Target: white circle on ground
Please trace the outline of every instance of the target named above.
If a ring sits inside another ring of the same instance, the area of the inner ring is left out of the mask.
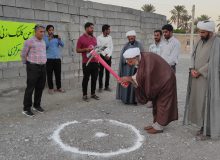
[[[94,137],[95,137],[99,138],[108,136],[108,134],[101,132],[97,132]]]
[[[144,140],[144,136],[141,135],[138,129],[137,129],[132,125],[124,123],[114,120],[110,120],[104,119],[106,120],[98,119],[93,119],[95,120],[90,120],[88,121],[93,123],[96,122],[101,122],[106,121],[113,125],[121,127],[126,129],[134,133],[136,137],[135,141],[133,145],[133,146],[127,148],[116,150],[118,151],[110,152],[103,152],[105,153],[86,151],[80,150],[79,148],[71,146],[68,145],[63,142],[60,136],[61,131],[63,131],[67,126],[75,124],[79,124],[82,123],[77,121],[67,122],[59,126],[54,132],[52,136],[52,138],[64,151],[68,151],[74,153],[84,155],[96,156],[105,157],[109,157],[127,153],[132,152],[138,149],[142,146]],[[95,135],[95,137],[104,137],[108,136],[108,134],[101,132],[97,132]]]

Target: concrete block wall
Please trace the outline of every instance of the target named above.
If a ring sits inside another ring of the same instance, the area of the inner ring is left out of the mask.
[[[162,25],[166,23],[166,18],[165,16],[152,13],[146,13],[141,11],[123,7],[103,4],[79,0],[0,0],[0,19],[3,20],[40,23],[45,25],[52,24],[55,26],[55,30],[62,38],[66,46],[62,50],[62,83],[65,88],[75,88],[81,84],[82,71],[81,62],[81,56],[75,52],[75,48],[78,37],[84,32],[83,24],[88,21],[95,23],[95,36],[101,35],[101,29],[102,25],[107,23],[111,25],[111,35],[113,38],[114,47],[113,62],[113,69],[117,71],[120,53],[123,46],[127,41],[125,34],[128,31],[134,29],[137,33],[137,39],[142,42],[147,51],[149,44],[153,42],[153,31],[156,29],[160,29]],[[0,63],[0,92],[3,90],[25,86],[26,76],[25,66],[20,62],[9,62],[5,63]]]

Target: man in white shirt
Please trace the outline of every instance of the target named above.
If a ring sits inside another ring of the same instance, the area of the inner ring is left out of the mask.
[[[97,37],[97,45],[100,46],[106,46],[107,48],[102,52],[101,56],[109,66],[111,66],[111,62],[113,50],[113,46],[112,37],[108,34],[110,34],[110,25],[106,24],[102,26],[102,33],[101,35]],[[103,88],[103,78],[104,68],[101,64],[100,66],[99,77],[99,91],[101,92]],[[112,91],[111,90],[109,87],[110,74],[108,70],[105,69],[105,86],[104,90],[108,91]]]
[[[155,30],[154,33],[154,38],[155,42],[154,43],[150,45],[149,50],[149,52],[155,53],[161,56],[161,51],[163,42],[162,37],[162,31],[160,30]]]
[[[181,51],[181,45],[179,41],[173,36],[173,29],[172,25],[168,24],[167,24],[163,26],[162,29],[165,41],[164,42],[162,46],[161,55],[161,57],[165,59],[168,64],[176,71],[176,64],[178,64],[178,58]]]

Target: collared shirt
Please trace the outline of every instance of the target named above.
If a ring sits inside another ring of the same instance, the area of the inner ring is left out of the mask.
[[[149,48],[149,52],[155,53],[161,56],[161,53],[163,41],[161,40],[160,42],[156,44],[156,43],[151,44]]]
[[[181,52],[181,45],[179,41],[174,37],[172,36],[170,39],[166,40],[164,40],[164,42],[162,46],[161,55],[161,57],[165,59],[168,64],[173,65],[178,64],[178,59],[179,55]]]
[[[21,56],[23,63],[26,63],[27,61],[32,63],[39,64],[45,64],[47,60],[46,55],[46,45],[44,40],[38,40],[35,36],[33,37],[32,38],[25,41],[23,49],[21,53]]]
[[[82,34],[84,35],[80,36],[77,42],[77,48],[81,49],[88,48],[92,46],[95,47],[97,45],[97,41],[95,37],[87,35],[88,34]],[[89,59],[87,56],[87,53],[85,52],[83,53],[82,54],[83,63],[87,63]],[[98,63],[98,62],[95,58],[91,58],[93,59],[89,62],[94,62]]]
[[[108,47],[102,52],[103,57],[104,56],[108,55],[110,57],[112,56],[113,50],[113,46],[112,37],[110,35],[106,36],[105,37],[102,33],[101,35],[97,37],[97,45],[100,46],[104,46]]]
[[[64,44],[62,40],[57,38],[55,38],[49,39],[49,36],[45,36],[44,38],[46,45],[46,49],[47,59],[59,59],[61,58],[60,49],[59,47],[62,46],[60,47],[64,47]]]

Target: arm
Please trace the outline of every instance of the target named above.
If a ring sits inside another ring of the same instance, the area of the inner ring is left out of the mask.
[[[101,37],[99,35],[97,38],[97,46],[102,46]],[[105,55],[104,51],[103,50],[101,53],[104,57]]]
[[[76,48],[76,52],[79,53],[91,52],[92,50],[92,48],[86,48],[80,49],[82,48]]]
[[[113,43],[112,38],[111,36],[109,43],[110,43],[109,46],[110,53],[108,55],[110,58],[112,56],[113,50]]]
[[[207,62],[204,66],[198,69],[199,75],[201,75],[206,78],[208,74],[208,64]]]
[[[64,47],[64,43],[59,35],[58,36],[58,46]]]
[[[83,48],[83,46],[80,39],[79,39],[77,43],[76,50],[77,53],[84,53],[92,51],[92,49],[90,48]]]
[[[46,45],[46,49],[50,48],[49,47],[49,42],[48,37],[45,36],[44,39]]]
[[[180,45],[181,44],[177,43],[173,46],[173,50],[172,48],[170,55],[168,59],[168,63],[171,64],[173,64],[177,62],[178,61],[178,57],[180,52]]]
[[[28,39],[26,42],[25,40],[24,46],[21,53],[21,58],[23,63],[26,64],[28,53],[29,52],[31,47],[30,42]]]

